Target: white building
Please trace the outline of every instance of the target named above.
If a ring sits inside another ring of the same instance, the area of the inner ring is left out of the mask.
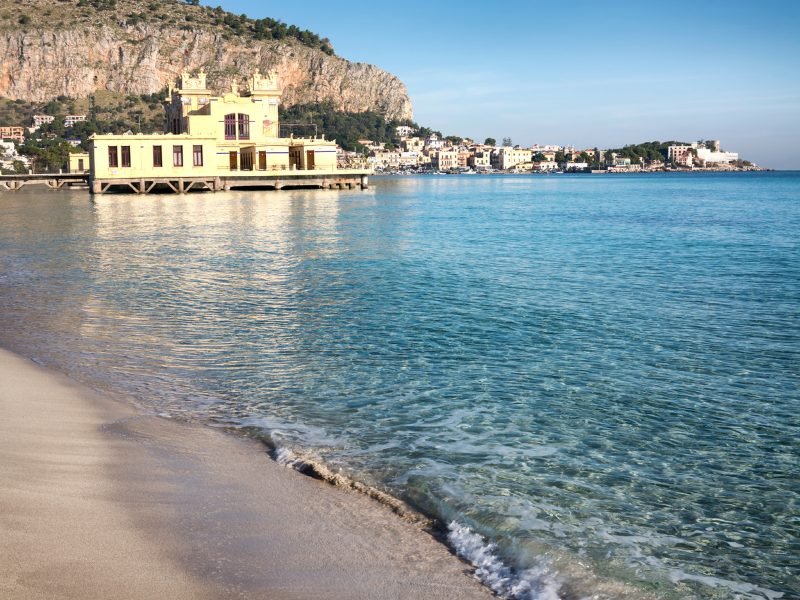
[[[575,171],[588,169],[589,165],[587,162],[567,162],[565,165],[565,171],[575,170]]]
[[[76,122],[82,122],[86,121],[86,115],[66,115],[64,119],[64,124],[65,128],[69,128],[73,126]]]
[[[431,134],[425,141],[425,148],[431,150],[437,150],[442,148],[445,146],[445,142],[439,138],[436,134]]]
[[[737,162],[739,159],[738,153],[730,152],[724,152],[717,150],[710,150],[704,147],[696,148],[696,151],[698,160],[702,161],[707,164],[709,163],[720,164],[729,164],[733,162]]]
[[[35,129],[46,123],[51,123],[54,121],[55,117],[51,115],[33,115],[33,128]]]
[[[396,127],[396,135],[401,138],[406,138],[411,136],[415,131],[413,127],[405,125],[401,125]]]
[[[544,153],[553,152],[553,153],[562,151],[562,147],[557,145],[542,145],[536,144],[530,148],[533,153],[540,153],[538,152]]]

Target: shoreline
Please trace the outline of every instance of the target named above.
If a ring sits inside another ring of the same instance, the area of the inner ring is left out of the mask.
[[[304,475],[269,458],[263,443],[207,427],[140,413],[125,403],[108,397],[6,350],[0,348],[0,411],[0,474],[7,483],[0,491],[0,594],[5,598],[159,597],[180,598],[256,597],[283,598],[492,598],[492,593],[473,576],[473,569],[422,528],[366,495]]]

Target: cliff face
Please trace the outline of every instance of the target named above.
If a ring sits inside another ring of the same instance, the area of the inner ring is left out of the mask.
[[[412,118],[412,107],[405,85],[396,77],[372,65],[353,63],[313,48],[289,41],[226,40],[222,35],[206,30],[188,30],[141,23],[135,26],[66,27],[0,32],[0,96],[31,101],[46,101],[57,96],[86,97],[98,89],[134,94],[152,93],[160,90],[184,70],[206,69],[210,87],[219,91],[228,89],[233,80],[241,82],[257,68],[264,72],[274,68],[284,89],[283,104],[288,105],[329,100],[340,110],[355,112],[374,110],[390,118]]]

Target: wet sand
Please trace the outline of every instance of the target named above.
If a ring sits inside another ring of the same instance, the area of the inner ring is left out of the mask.
[[[194,598],[343,599],[366,598],[486,599],[493,596],[471,576],[471,569],[425,532],[369,498],[298,474],[271,461],[261,443],[231,436],[205,426],[191,425],[137,413],[129,405],[105,398],[67,378],[0,349],[0,597],[9,599],[48,598]]]

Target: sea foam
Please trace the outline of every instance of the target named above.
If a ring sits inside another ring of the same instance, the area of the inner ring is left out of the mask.
[[[496,555],[496,545],[485,541],[483,537],[465,526],[453,521],[448,526],[448,540],[458,555],[476,567],[475,576],[501,598],[512,600],[560,600],[559,589],[561,585],[559,580],[548,565],[543,563],[520,573],[515,572]]]

